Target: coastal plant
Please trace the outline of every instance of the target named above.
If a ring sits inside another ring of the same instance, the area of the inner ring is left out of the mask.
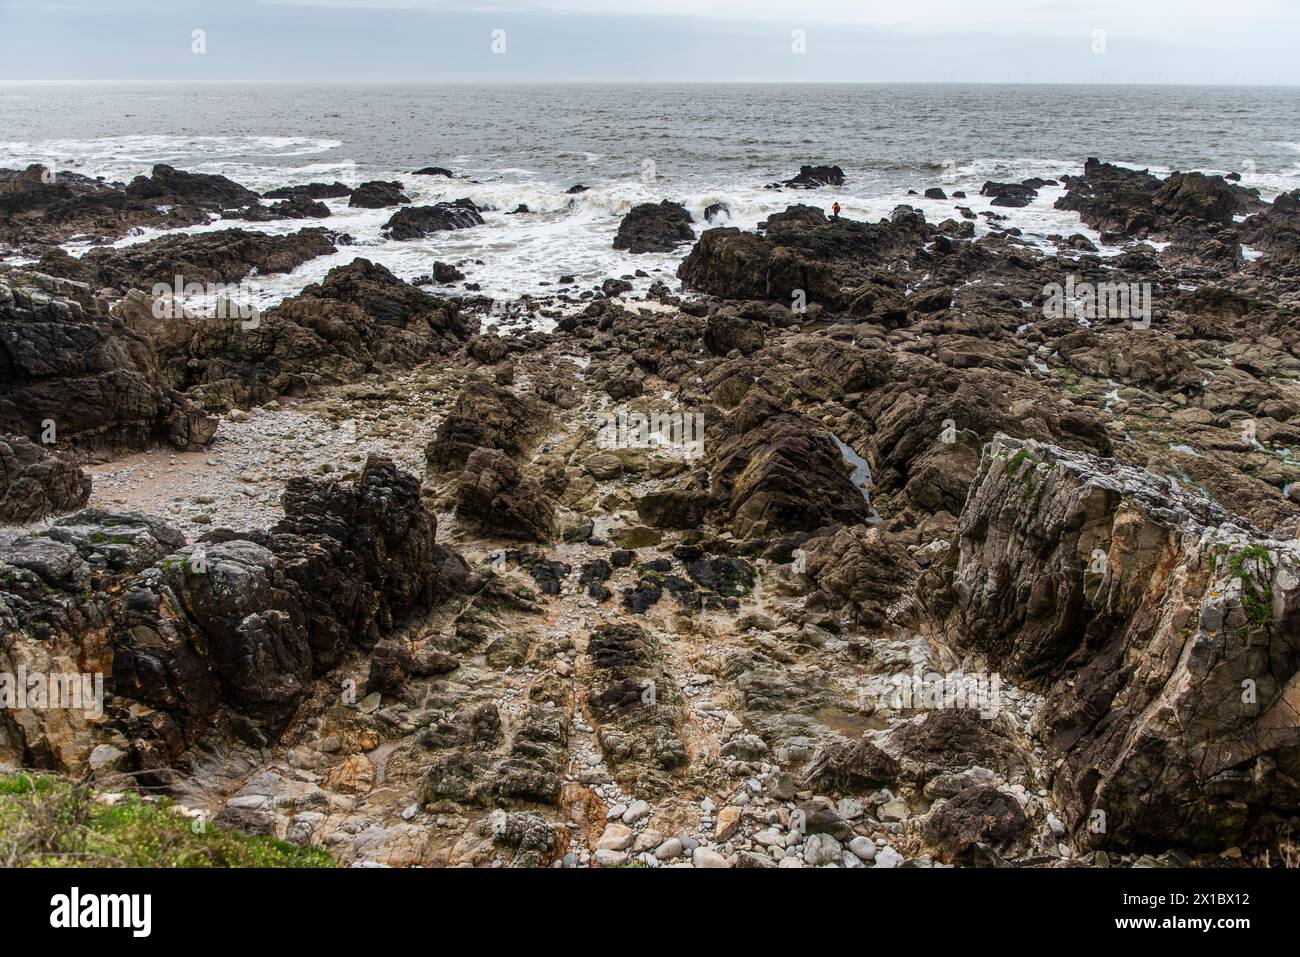
[[[336,866],[324,849],[317,846],[300,847],[281,840],[210,827],[196,828],[171,800],[147,798],[129,793],[110,804],[99,802],[89,784],[49,775],[20,772],[0,775],[0,867],[244,867],[311,868]]]

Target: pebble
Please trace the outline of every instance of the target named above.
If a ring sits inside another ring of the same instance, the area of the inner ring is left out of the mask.
[[[621,817],[624,824],[630,825],[637,822],[650,815],[651,811],[650,805],[643,800],[637,800],[627,807]]]
[[[701,847],[696,849],[693,856],[694,866],[698,868],[731,868],[730,862],[717,851],[707,848]]]
[[[907,819],[910,813],[906,802],[901,799],[895,799],[885,803],[879,808],[878,815],[879,819],[884,822],[899,822]]]
[[[818,833],[810,836],[804,845],[803,858],[806,863],[813,866],[841,862],[843,851],[841,845],[836,839],[827,834]]]
[[[875,868],[895,868],[902,864],[904,860],[903,856],[891,846],[887,845],[879,850],[876,855],[874,862]]]
[[[661,861],[671,860],[680,857],[683,853],[683,845],[680,839],[674,837],[666,840],[655,849],[654,856]]]
[[[859,860],[870,862],[875,860],[877,855],[877,849],[873,841],[866,837],[862,836],[858,836],[849,841],[848,845],[848,850],[854,854]]]
[[[742,814],[742,809],[737,806],[727,806],[718,812],[714,833],[714,841],[721,842],[729,840],[738,832],[740,826]]]
[[[597,849],[620,851],[627,849],[632,842],[634,834],[630,827],[619,823],[609,823],[597,843]]]

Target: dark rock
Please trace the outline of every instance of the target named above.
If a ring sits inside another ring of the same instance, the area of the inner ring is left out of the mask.
[[[1010,183],[998,183],[990,181],[985,183],[980,192],[982,196],[994,197],[990,205],[1008,207],[1024,207],[1029,205],[1037,195],[1037,190],[1029,186]]]
[[[317,200],[349,197],[352,193],[353,189],[337,181],[330,184],[316,183],[276,188],[262,194],[264,199],[287,200],[299,197],[303,197],[313,200]]]
[[[787,531],[812,530],[840,522],[852,524],[864,521],[869,513],[862,492],[849,481],[844,461],[829,433],[803,416],[775,409],[758,396],[749,399],[727,420],[731,435],[720,444],[710,478],[722,519],[738,538],[764,537]]]
[[[94,248],[75,261],[49,256],[40,263],[42,271],[90,284],[96,288],[135,289],[150,290],[159,285],[174,287],[179,276],[183,284],[235,284],[254,271],[264,275],[292,271],[307,261],[336,251],[334,235],[321,227],[309,227],[283,236],[240,229],[231,229],[186,235],[171,235],[119,248]]]
[[[467,198],[451,202],[439,203],[433,206],[407,207],[401,209],[390,218],[384,227],[394,240],[408,240],[422,237],[434,232],[470,228],[484,223],[477,207]]]
[[[89,475],[75,464],[20,436],[0,435],[0,525],[22,525],[39,521],[49,516],[75,511],[85,505],[91,495],[91,480]]]
[[[815,189],[827,186],[842,186],[845,180],[844,171],[837,165],[817,166],[803,165],[796,176],[773,186],[784,186],[789,188],[808,189]]]
[[[311,678],[336,666],[348,645],[370,646],[420,610],[431,608],[445,597],[455,578],[444,577],[450,556],[435,544],[436,520],[420,503],[419,481],[383,459],[371,457],[354,485],[291,479],[284,494],[285,519],[269,532],[213,533],[209,541],[184,548],[145,572],[126,590],[115,623],[113,676],[117,693],[171,713],[196,737],[221,727],[220,714],[230,715],[236,729],[246,727],[274,739],[284,727],[305,695]],[[392,645],[380,654],[400,672],[409,668],[409,657]],[[386,687],[395,676],[392,668],[382,663],[374,674]]]
[[[938,806],[924,819],[923,832],[926,841],[938,849],[940,858],[946,862],[969,862],[971,853],[977,844],[983,844],[997,852],[1004,853],[1023,839],[1029,829],[1029,822],[1016,798],[990,785],[969,787]]]
[[[512,456],[518,456],[525,451],[547,426],[550,416],[547,407],[535,399],[517,397],[509,391],[482,380],[473,380],[465,385],[451,411],[440,425],[434,439],[426,449],[426,459],[431,468],[440,471],[462,468],[476,448],[496,448]]]
[[[459,518],[485,534],[493,534],[512,539],[539,541],[549,540],[553,532],[554,508],[536,481],[523,476],[512,460],[496,449],[479,448],[470,454],[456,485],[456,510]]]
[[[349,207],[360,208],[382,208],[400,205],[411,201],[403,192],[402,183],[394,181],[370,181],[361,184],[352,193],[349,202]]]
[[[51,422],[58,449],[85,452],[117,452],[142,449],[165,443],[184,449],[200,449],[210,441],[218,426],[199,403],[181,393],[169,382],[156,354],[152,335],[123,324],[106,313],[106,304],[82,284],[17,270],[0,274],[0,376],[8,385],[0,394],[0,432],[40,440]]]
[[[440,261],[435,261],[433,268],[433,277],[436,282],[444,284],[448,284],[465,279],[465,275],[454,266]]]
[[[614,241],[613,248],[627,250],[633,253],[660,252],[670,252],[680,245],[695,240],[695,231],[691,228],[692,218],[683,206],[666,200],[658,204],[648,203],[636,206],[624,217]]]

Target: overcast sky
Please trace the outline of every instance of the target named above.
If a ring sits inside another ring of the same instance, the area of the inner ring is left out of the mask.
[[[0,80],[355,81],[517,82],[521,81],[988,82],[1300,84],[1300,0],[531,0],[0,0]]]

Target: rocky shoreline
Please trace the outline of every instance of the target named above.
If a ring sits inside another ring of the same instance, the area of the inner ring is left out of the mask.
[[[483,221],[469,200],[415,208],[397,183],[321,184],[257,195],[226,179],[162,168],[123,187],[69,174],[0,170],[0,239],[33,262],[0,269],[0,673],[105,675],[103,714],[52,708],[0,709],[0,763],[87,776],[102,791],[160,791],[225,827],[324,847],[343,865],[584,867],[1267,866],[1293,855],[1300,763],[1300,194],[1267,201],[1232,180],[1192,172],[1162,178],[1089,159],[1058,201],[1103,237],[1060,236],[1051,255],[999,224],[980,236],[954,195],[954,218],[934,225],[908,206],[873,224],[798,202],[751,232],[699,223],[670,199],[632,209],[614,241],[631,252],[687,250],[676,278],[631,301],[629,276],[509,304],[406,282],[361,256],[254,318],[159,308],[158,282],[230,283],[334,253],[348,238],[316,224],[275,237],[234,227],[67,255],[57,245],[90,233],[106,243],[140,226],[187,227],[221,218],[316,218],[321,197],[395,210],[394,232],[474,228]],[[782,184],[804,200],[844,179],[839,166],[808,167]],[[996,205],[1026,203],[1047,181],[985,184]]]

